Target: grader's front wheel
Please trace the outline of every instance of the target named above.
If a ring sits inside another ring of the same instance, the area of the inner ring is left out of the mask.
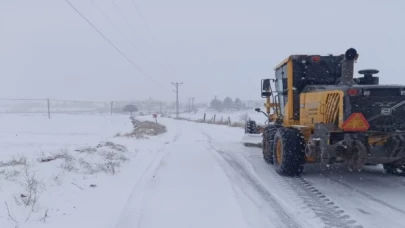
[[[296,176],[301,174],[303,170],[305,161],[305,142],[304,138],[302,134],[298,129],[292,128],[279,128],[276,133],[274,137],[273,152],[273,159],[275,168],[278,173],[285,176]]]
[[[252,120],[247,120],[245,126],[245,133],[248,134],[255,134],[257,133],[257,129],[256,122]]]
[[[274,164],[273,158],[274,148],[274,138],[277,131],[277,129],[283,127],[280,125],[269,125],[264,128],[263,137],[263,152],[263,158],[266,162],[270,164]]]

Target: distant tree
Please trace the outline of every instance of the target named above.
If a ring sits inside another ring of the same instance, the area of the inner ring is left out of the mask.
[[[218,111],[222,111],[223,107],[223,105],[221,101],[217,99],[213,99],[211,102],[210,107],[215,110]]]
[[[234,102],[234,107],[235,105],[236,110],[238,110],[238,111],[244,108],[243,106],[244,106],[242,101],[238,98],[236,98]]]
[[[126,105],[123,109],[124,112],[130,112],[132,114],[134,112],[138,111],[138,108],[134,105]]]
[[[230,97],[226,97],[223,102],[223,108],[227,110],[232,110],[230,109],[234,108],[234,104],[233,101]]]

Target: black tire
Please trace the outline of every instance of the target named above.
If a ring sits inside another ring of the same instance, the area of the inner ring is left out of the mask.
[[[368,166],[377,166],[379,164],[370,163],[366,163],[363,165]]]
[[[266,162],[270,164],[274,164],[273,155],[274,149],[273,151],[274,143],[274,137],[277,131],[277,129],[282,127],[281,125],[277,125],[273,124],[265,127],[263,134],[263,145],[262,150],[263,154],[263,158]]]
[[[383,164],[383,167],[386,172],[390,174],[399,175],[405,175],[405,167],[403,165],[387,164]]]
[[[274,153],[273,152],[274,167],[278,173],[284,176],[296,176],[301,174],[303,170],[305,162],[305,140],[303,135],[298,129],[292,128],[278,128],[274,137],[273,149]],[[280,151],[280,159],[278,159],[278,148]]]
[[[245,133],[249,134],[253,134],[257,133],[257,129],[256,122],[251,120],[249,120],[246,122],[245,129]]]

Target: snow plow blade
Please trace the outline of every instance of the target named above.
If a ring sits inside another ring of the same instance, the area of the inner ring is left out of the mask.
[[[245,134],[242,139],[242,143],[246,146],[253,147],[262,147],[262,135],[261,133],[259,134]]]

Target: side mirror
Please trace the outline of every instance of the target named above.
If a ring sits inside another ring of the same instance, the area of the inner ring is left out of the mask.
[[[264,112],[259,109],[261,108],[255,108],[255,111],[258,112],[262,113],[267,117],[269,116]]]
[[[270,90],[270,79],[262,79],[262,91],[265,91]]]
[[[269,97],[273,94],[270,92],[262,92],[261,94],[263,98],[265,97]]]

